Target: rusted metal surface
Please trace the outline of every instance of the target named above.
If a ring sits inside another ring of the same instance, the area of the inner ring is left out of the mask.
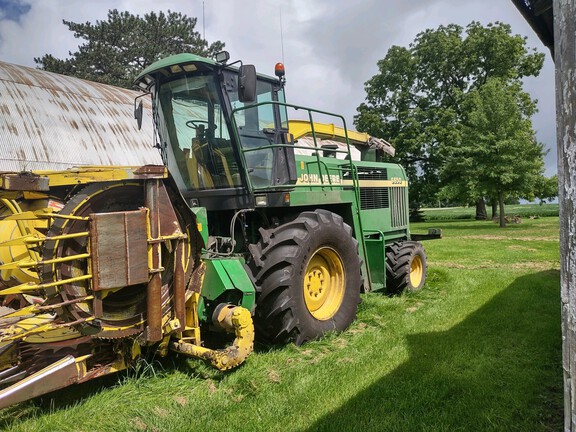
[[[78,379],[78,373],[74,356],[68,355],[67,356],[10,387],[0,391],[0,408],[4,408],[10,405],[24,401],[47,393],[64,387],[77,381]]]
[[[160,273],[161,251],[159,242],[151,244],[151,252],[152,268],[155,272],[150,279],[147,286],[147,325],[145,334],[147,342],[156,342],[162,340],[162,282]],[[150,211],[150,234],[153,239],[158,238],[160,231],[160,221],[158,215],[158,197],[160,186],[158,181],[150,181],[146,183],[146,204]]]
[[[146,215],[144,210],[108,213],[97,213],[90,215],[90,230],[93,278],[93,290],[96,291],[139,284],[148,282],[149,274],[148,269]]]
[[[4,173],[0,174],[0,189],[15,191],[49,191],[49,178],[32,174],[27,172],[22,173]]]
[[[183,241],[178,241],[176,248],[174,272],[174,306],[175,316],[178,320],[180,324],[180,328],[178,330],[182,331],[184,328],[186,317],[185,312],[185,273],[183,265],[184,247],[185,246]]]
[[[144,97],[144,117],[141,130],[138,130],[134,114],[134,99],[140,92],[123,89],[26,67],[0,62],[0,171],[56,170],[85,165],[162,165],[162,160],[154,144],[150,102]]]

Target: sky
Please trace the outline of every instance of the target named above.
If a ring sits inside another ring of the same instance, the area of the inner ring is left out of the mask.
[[[74,22],[105,20],[109,8],[141,15],[153,11],[175,11],[198,19],[197,29],[210,43],[219,40],[225,43],[232,59],[255,65],[258,72],[273,75],[276,62],[284,62],[286,69],[288,102],[340,114],[345,117],[348,127],[352,127],[356,109],[365,99],[364,83],[377,73],[377,61],[383,58],[392,45],[408,46],[420,31],[452,23],[464,26],[475,20],[483,24],[499,21],[511,25],[513,33],[526,36],[528,46],[546,54],[545,65],[539,77],[525,79],[525,88],[538,102],[539,112],[532,118],[538,139],[550,150],[545,159],[547,177],[557,172],[555,121],[554,68],[551,56],[510,0],[299,0],[17,0],[0,0],[0,61],[35,67],[34,58],[49,54],[62,59],[77,50],[79,42],[62,22],[63,19]]]

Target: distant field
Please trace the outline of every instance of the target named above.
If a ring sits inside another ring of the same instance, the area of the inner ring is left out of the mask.
[[[505,205],[505,214],[508,216],[518,216],[522,218],[555,216],[559,215],[559,208],[558,204],[527,204],[523,205]],[[474,219],[475,215],[475,207],[449,207],[445,208],[426,208],[422,209],[424,215],[427,221],[434,220],[465,219]],[[490,217],[491,208],[488,206],[487,211]]]
[[[198,361],[175,357],[143,364],[140,370],[73,387],[0,411],[0,430],[39,432],[44,431],[96,432],[105,431],[343,431],[494,431],[543,432],[563,430],[558,225],[558,217],[542,217],[500,229],[492,221],[437,221],[413,224],[412,232],[425,232],[430,226],[443,228],[444,239],[425,242],[429,263],[427,284],[420,292],[393,297],[372,293],[363,295],[357,319],[346,332],[298,347],[292,345],[276,347],[259,346],[242,367],[229,373],[219,373]]]

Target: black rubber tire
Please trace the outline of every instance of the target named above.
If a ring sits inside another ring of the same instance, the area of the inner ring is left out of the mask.
[[[406,290],[412,292],[420,290],[426,282],[427,262],[426,254],[423,246],[420,242],[412,241],[395,242],[387,247],[386,256],[386,288],[389,293],[396,294],[400,293]],[[420,268],[418,273],[414,275],[413,265]]]
[[[291,341],[298,345],[310,340],[318,339],[328,332],[345,330],[356,317],[361,284],[361,261],[358,254],[358,242],[352,237],[352,230],[339,215],[320,209],[315,211],[304,212],[292,221],[271,230],[260,229],[261,239],[257,244],[249,246],[253,259],[250,266],[257,288],[257,304],[255,312],[256,337],[261,341],[269,343],[283,343]],[[344,278],[342,299],[333,315],[324,319],[318,319],[313,316],[306,304],[304,289],[304,276],[311,258],[317,255],[317,251],[326,251],[338,257]]]

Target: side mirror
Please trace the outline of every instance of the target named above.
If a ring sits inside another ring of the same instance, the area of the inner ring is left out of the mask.
[[[138,130],[141,130],[143,118],[143,104],[141,99],[136,107],[136,101],[135,99],[134,117],[137,121]]]
[[[241,65],[238,72],[238,93],[239,101],[249,103],[256,101],[256,87],[257,83],[256,70],[254,65]]]

